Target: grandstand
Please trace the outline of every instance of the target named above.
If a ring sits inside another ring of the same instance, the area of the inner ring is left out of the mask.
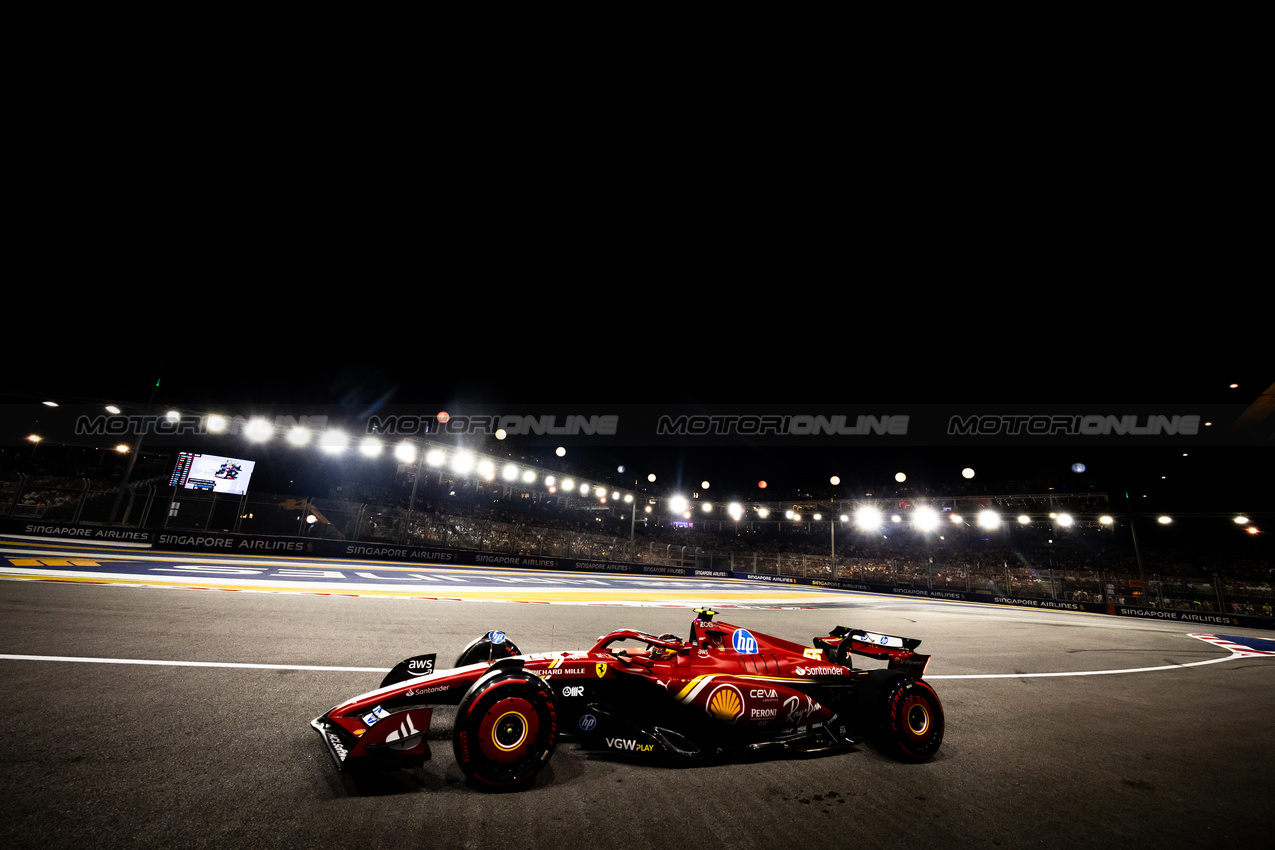
[[[39,518],[49,521],[379,542],[474,551],[699,568],[1081,602],[1109,602],[1171,609],[1272,616],[1272,550],[1262,534],[1246,533],[1265,517],[1255,516],[1246,528],[1227,513],[1194,513],[1164,524],[1090,484],[1050,489],[1050,482],[1018,480],[1019,492],[984,485],[946,494],[907,490],[888,481],[859,498],[812,497],[757,499],[719,504],[692,490],[675,512],[671,494],[630,480],[624,490],[606,474],[582,477],[566,490],[566,474],[541,467],[535,476],[484,474],[480,465],[461,474],[446,466],[400,465],[390,477],[340,482],[323,493],[251,493],[239,499],[170,489],[166,457],[140,460],[130,484],[78,475],[91,469],[30,468],[0,473],[0,519]],[[996,515],[995,527],[983,523],[985,511]],[[865,508],[875,513],[870,523],[862,521]]]

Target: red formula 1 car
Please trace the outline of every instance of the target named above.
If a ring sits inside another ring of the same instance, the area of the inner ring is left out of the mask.
[[[929,657],[914,652],[920,641],[838,627],[808,647],[713,620],[714,612],[700,608],[687,639],[623,629],[602,636],[589,650],[522,654],[503,632],[492,631],[467,646],[451,669],[436,669],[434,655],[415,656],[396,665],[377,689],[344,702],[312,721],[339,770],[419,765],[430,758],[428,731],[434,706],[457,705],[452,737],[455,757],[463,773],[483,788],[513,788],[530,782],[548,762],[560,740],[577,742],[587,748],[651,760],[698,761],[775,750],[804,753],[844,750],[866,740],[902,761],[923,761],[937,753],[944,734],[944,715],[938,695],[922,678]],[[871,670],[852,666],[852,654],[888,662]]]

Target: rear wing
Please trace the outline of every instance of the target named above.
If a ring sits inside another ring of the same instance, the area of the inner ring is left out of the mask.
[[[838,626],[826,637],[813,639],[814,646],[824,649],[828,659],[846,667],[852,667],[851,654],[888,661],[888,668],[906,673],[919,679],[923,676],[931,656],[916,653],[915,648],[922,642],[918,639],[912,639]]]

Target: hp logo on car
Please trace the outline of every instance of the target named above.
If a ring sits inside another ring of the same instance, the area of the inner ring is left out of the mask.
[[[491,642],[494,644],[500,644],[504,642],[506,638],[505,633],[498,631],[491,633]]]
[[[758,650],[758,644],[756,640],[747,630],[742,629],[738,629],[734,632],[733,639],[733,648],[738,652],[742,654],[757,654]]]
[[[581,731],[588,732],[593,730],[597,724],[596,718],[590,714],[584,714],[579,719],[578,724]]]

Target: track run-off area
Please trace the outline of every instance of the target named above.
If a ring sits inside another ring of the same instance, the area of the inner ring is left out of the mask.
[[[1264,800],[1275,799],[1275,732],[1266,715],[1275,695],[1275,643],[1271,632],[881,595],[741,580],[578,573],[289,557],[190,555],[136,547],[0,538],[0,677],[9,706],[0,780],[0,844],[7,847],[486,847],[679,847],[708,835],[722,847],[891,847],[912,842],[995,847],[1231,847],[1270,840]],[[436,651],[441,663],[488,629],[503,629],[524,652],[581,649],[615,627],[683,635],[699,605],[714,606],[722,620],[803,643],[839,625],[919,638],[948,719],[943,749],[925,765],[899,765],[864,745],[849,754],[673,769],[591,755],[563,743],[533,787],[513,794],[489,794],[465,784],[451,756],[449,716],[437,711],[430,733],[434,758],[422,768],[353,781],[337,775],[309,721],[332,705],[377,686],[382,673],[407,656]]]

